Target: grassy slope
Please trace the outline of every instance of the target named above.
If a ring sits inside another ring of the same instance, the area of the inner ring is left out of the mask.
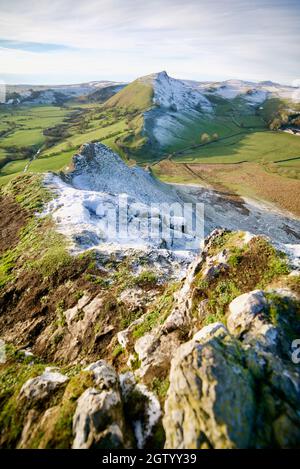
[[[137,79],[124,88],[105,103],[105,108],[119,109],[123,112],[126,112],[129,132],[125,133],[117,139],[116,144],[117,144],[113,149],[119,152],[122,156],[126,156],[127,159],[134,158],[140,163],[145,162],[145,154],[147,155],[146,160],[151,158],[149,149],[147,146],[147,138],[144,134],[144,117],[143,113],[151,108],[153,104],[153,87],[149,84]]]
[[[153,90],[152,86],[148,84],[142,82],[138,79],[128,85],[108,100],[105,104],[108,107],[117,107],[129,110],[130,111],[136,110],[140,111],[144,111],[152,106]]]
[[[266,123],[261,115],[257,115],[252,107],[245,105],[245,101],[240,98],[237,98],[229,102],[219,97],[210,97],[214,106],[214,112],[213,116],[207,115],[204,116],[178,132],[174,137],[173,141],[163,149],[167,152],[176,152],[201,143],[201,137],[204,132],[211,136],[216,133],[220,139],[234,135],[241,134],[239,138],[256,130],[264,130],[266,127]]]
[[[152,166],[153,173],[165,182],[204,184],[212,185],[219,190],[232,191],[241,195],[262,199],[274,203],[283,209],[300,216],[300,208],[299,204],[300,196],[300,141],[299,137],[281,132],[272,132],[267,129],[267,123],[271,121],[278,110],[287,104],[274,98],[265,103],[262,110],[252,113],[239,110],[241,105],[240,100],[236,100],[232,103],[222,103],[221,99],[217,104],[217,118],[212,121],[204,122],[204,131],[211,135],[219,124],[219,140],[204,145],[199,145],[183,150],[177,148],[164,160]]]
[[[298,161],[293,158],[300,158],[300,139],[290,134],[278,132],[264,131],[250,133],[223,141],[217,141],[210,144],[184,153],[173,158],[179,162],[200,163],[198,162],[209,163],[236,163],[248,161],[266,161],[279,162],[289,160]]]

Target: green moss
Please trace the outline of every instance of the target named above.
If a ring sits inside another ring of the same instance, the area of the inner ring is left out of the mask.
[[[142,272],[136,277],[135,276],[133,280],[133,284],[134,284],[141,287],[147,287],[155,286],[157,283],[157,276],[154,272],[147,270],[146,270]]]
[[[137,353],[135,351],[133,354],[135,359],[131,360],[131,369],[134,371],[140,368],[141,364],[141,362],[139,358]]]
[[[137,327],[133,332],[133,337],[136,339],[141,337],[145,334],[149,332],[157,325],[159,317],[160,317],[160,312],[159,310],[155,310],[148,313],[143,322],[139,325]]]
[[[28,409],[25,404],[18,399],[21,388],[26,381],[41,374],[45,368],[45,364],[35,363],[32,357],[29,364],[26,357],[11,348],[7,350],[7,359],[6,363],[0,365],[0,439],[2,442],[2,447],[9,448],[14,448],[22,432],[24,418]]]
[[[93,274],[86,274],[85,279],[86,277],[86,280],[96,285],[98,285],[104,288],[106,288],[109,286],[109,282],[108,280]],[[95,265],[91,264],[94,267],[89,266],[89,269],[94,268],[95,268]]]
[[[209,299],[207,307],[209,312],[207,316],[204,321],[204,325],[219,321],[224,322],[224,317],[227,305],[235,298],[241,294],[240,290],[236,286],[234,282],[230,280],[221,280],[217,285]]]
[[[27,210],[32,214],[41,211],[45,203],[53,198],[53,196],[49,190],[47,190],[43,184],[43,175],[35,175],[30,173],[26,173],[16,177],[7,185],[3,188],[3,194],[13,196],[16,201],[21,205],[21,207]]]
[[[300,303],[296,299],[292,298],[283,297],[275,293],[268,293],[266,294],[268,301],[269,306],[268,309],[268,315],[272,323],[275,327],[279,327],[284,333],[285,336],[291,341],[299,337],[300,327]]]
[[[58,414],[52,424],[53,431],[51,433],[51,437],[45,445],[46,448],[70,448],[73,439],[72,426],[73,417],[76,407],[78,399],[87,388],[95,386],[94,385],[92,373],[85,371],[83,371],[71,378],[66,388],[60,405]]]
[[[232,267],[237,267],[240,263],[242,259],[245,248],[244,247],[242,248],[234,248],[231,250],[231,254],[228,260],[228,264]]]
[[[126,329],[131,323],[137,319],[138,319],[144,314],[144,310],[140,308],[136,309],[138,310],[132,310],[128,309],[124,310],[124,312],[123,316],[120,321],[120,325],[121,329]]]
[[[52,338],[52,342],[54,345],[58,345],[62,340],[64,336],[64,332],[62,331],[60,331],[56,333]]]
[[[217,275],[212,278],[203,280],[203,271],[199,272],[196,277],[194,283],[195,289],[193,311],[196,318],[198,314],[198,306],[201,301],[206,300],[204,317],[199,317],[200,325],[206,325],[213,322],[219,321],[224,322],[228,306],[232,300],[241,294],[256,289],[265,288],[272,282],[290,273],[285,254],[276,251],[274,247],[265,239],[261,237],[254,237],[248,244],[243,244],[244,233],[230,233],[226,232],[219,238],[215,239],[209,253],[211,255],[215,255],[222,250],[225,249],[229,252],[228,263],[229,268],[221,271]]]
[[[133,276],[131,271],[130,266],[127,260],[123,261],[125,262],[119,264],[117,270],[113,275],[113,279],[115,286],[117,286],[119,291],[132,287],[133,283]],[[112,261],[112,268],[114,263]]]
[[[261,285],[264,286],[271,282],[274,279],[283,275],[287,275],[290,271],[285,254],[280,253],[276,253],[274,248],[270,253],[270,258],[266,269],[263,273],[262,278]]]
[[[124,352],[124,349],[119,343],[114,349],[112,352],[112,358],[116,358]]]
[[[84,295],[84,291],[80,290],[79,290],[75,292],[74,297],[75,301],[78,302]]]
[[[64,246],[51,246],[47,251],[43,257],[32,264],[32,267],[37,269],[44,277],[50,277],[54,275],[61,269],[68,266],[72,263],[72,258],[70,254],[66,250]]]
[[[159,324],[162,324],[167,317],[170,313],[174,302],[174,293],[178,288],[178,283],[175,283],[168,286],[164,293],[158,298],[153,308],[145,317],[142,323],[140,324],[134,329],[132,334],[135,339],[142,337],[146,333],[151,331],[155,327]]]
[[[156,449],[163,449],[164,447],[166,438],[165,431],[161,422],[155,426],[152,437],[151,438],[151,448]]]
[[[56,309],[57,319],[55,322],[55,326],[62,327],[64,327],[66,324],[66,319],[64,315],[65,307],[65,302],[64,300],[60,300],[57,304]]]
[[[223,249],[236,249],[242,241],[244,237],[244,233],[242,232],[234,232],[224,231],[222,235],[216,237],[211,243],[211,245],[209,251],[209,255],[213,256],[217,254]]]
[[[152,391],[154,391],[160,399],[164,400],[166,396],[167,392],[169,388],[170,383],[168,378],[162,379],[155,377],[152,382],[152,388],[151,386]]]

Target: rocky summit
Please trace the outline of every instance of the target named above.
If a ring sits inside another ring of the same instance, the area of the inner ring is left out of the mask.
[[[58,197],[50,201],[45,210],[45,214],[51,214],[56,222],[59,231],[68,236],[78,250],[101,245],[101,249],[111,250],[116,249],[121,245],[123,249],[130,247],[144,250],[148,248],[165,249],[173,251],[188,250],[187,245],[194,245],[194,249],[199,247],[201,236],[201,229],[197,232],[193,229],[192,224],[196,214],[192,216],[189,228],[184,217],[184,200],[175,187],[160,182],[148,171],[141,168],[127,166],[119,156],[103,144],[84,144],[79,154],[73,156],[73,169],[61,177],[49,174],[46,178],[46,185],[57,193]]]

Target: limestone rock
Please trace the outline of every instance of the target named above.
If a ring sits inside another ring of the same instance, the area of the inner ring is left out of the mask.
[[[154,393],[149,391],[146,386],[140,383],[137,383],[133,373],[129,372],[120,375],[120,380],[124,405],[125,413],[133,428],[133,429],[138,449],[143,449],[152,433],[153,429],[159,420],[161,415],[160,403]]]
[[[75,436],[72,447],[74,449],[105,448],[118,448],[123,446],[123,419],[120,395],[114,391],[99,391],[94,388],[88,388],[81,396],[78,400],[76,410],[73,419],[73,431]]]
[[[222,325],[216,324],[180,347],[172,361],[170,376],[170,385],[165,406],[165,415],[163,421],[166,434],[166,448],[186,449],[207,448],[246,448],[250,442],[255,409],[255,401],[253,383],[251,377],[244,368],[239,357],[240,351],[235,339],[231,339],[228,332]],[[223,341],[226,336],[226,346]]]
[[[146,292],[141,288],[136,287],[134,288],[128,288],[124,290],[120,295],[120,300],[125,303],[130,311],[135,311],[142,310],[154,299],[156,295],[156,291],[150,291]]]
[[[72,447],[76,449],[101,448],[119,448],[124,447],[124,431],[125,425],[118,376],[112,367],[108,365],[102,360],[101,360],[85,368],[93,373],[95,384],[95,388],[89,388],[78,398],[76,410],[73,419],[73,427],[74,439]]]
[[[75,306],[67,310],[62,313],[65,323],[64,328],[61,329],[61,337],[56,351],[54,356],[54,360],[60,360],[69,361],[76,360],[82,349],[82,344],[89,342],[91,338],[93,327],[97,322],[104,304],[103,295],[100,294],[94,297],[85,294],[79,300]],[[49,346],[49,342],[53,342],[58,332],[56,329],[53,333],[52,324],[46,328],[37,341],[37,348],[42,349]],[[99,330],[98,337],[99,337],[112,331],[107,328],[108,325],[103,322],[103,328]],[[94,334],[95,339],[96,334]]]
[[[248,331],[251,326],[254,317],[261,313],[267,305],[267,301],[264,292],[260,290],[256,290],[239,296],[232,301],[229,306],[229,315],[227,319],[227,324],[229,331],[236,335],[241,334]]]
[[[136,341],[134,348],[141,362],[140,368],[136,371],[136,375],[143,380],[144,384],[150,384],[156,376],[159,378],[167,375],[169,370],[171,360],[174,353],[180,345],[180,339],[176,330],[168,334],[156,333],[157,332],[147,334]]]
[[[117,338],[119,343],[122,347],[126,349],[130,343],[132,338],[132,333],[139,324],[141,324],[144,320],[144,315],[139,318],[135,320],[125,329],[117,333]]]
[[[104,360],[100,360],[96,362],[89,365],[84,370],[92,372],[95,384],[99,390],[108,390],[112,389],[118,392],[119,388],[119,382],[118,377],[113,367],[105,362]]]
[[[61,387],[68,381],[68,377],[58,372],[55,368],[49,367],[45,369],[42,375],[36,377],[28,380],[29,381],[25,382],[20,391],[19,398],[22,399],[26,399],[32,402],[40,401],[45,399],[49,397],[57,390]]]
[[[227,318],[227,326],[229,331],[238,338],[243,338],[244,342],[255,343],[259,343],[260,346],[277,348],[279,334],[278,329],[273,325],[268,317],[268,308],[269,304],[264,292],[260,290],[255,290],[253,291],[239,296],[232,301],[229,306],[229,314]]]

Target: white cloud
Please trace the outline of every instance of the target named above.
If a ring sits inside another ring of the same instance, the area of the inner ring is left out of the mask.
[[[254,79],[271,79],[288,83],[300,76],[299,64],[300,55],[299,50],[300,34],[299,30],[300,8],[298,0],[255,0],[251,2],[243,0],[188,0],[184,2],[177,0],[153,0],[147,3],[142,0],[10,0],[0,0],[0,37],[13,40],[60,44],[78,48],[78,51],[63,51],[40,54],[0,48],[0,75],[19,77],[26,75],[32,80],[39,77],[45,82],[79,81],[94,79],[104,79],[129,80],[141,75],[164,69],[175,76],[199,79],[219,79],[232,77]]]

